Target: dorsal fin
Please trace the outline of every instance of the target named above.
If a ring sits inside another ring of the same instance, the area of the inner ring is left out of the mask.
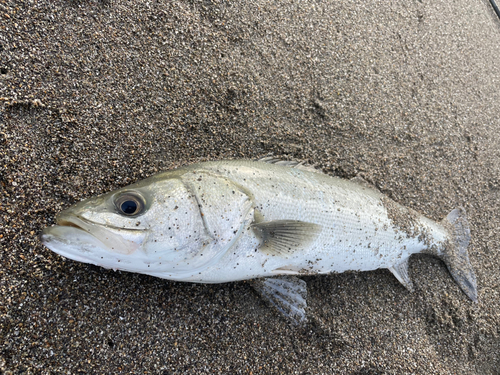
[[[318,173],[323,174],[323,172],[317,169],[312,165],[305,163],[305,161],[300,162],[298,161],[288,160],[284,160],[270,156],[268,157],[260,158],[255,161],[278,165],[286,166],[306,171]]]
[[[313,242],[321,232],[322,226],[312,223],[293,220],[279,220],[259,223],[254,223],[252,226],[259,231],[262,237],[262,244],[259,250],[272,254],[284,256],[290,255],[305,248]]]

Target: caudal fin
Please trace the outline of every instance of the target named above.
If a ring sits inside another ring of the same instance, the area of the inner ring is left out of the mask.
[[[447,228],[451,234],[451,243],[447,246],[439,257],[443,260],[453,278],[467,296],[475,302],[477,302],[477,292],[476,277],[469,259],[467,248],[470,240],[470,231],[466,216],[465,210],[461,207],[453,210],[442,220],[441,224]]]

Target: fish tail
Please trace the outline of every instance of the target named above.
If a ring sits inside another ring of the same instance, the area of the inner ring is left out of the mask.
[[[445,246],[443,251],[438,255],[444,262],[453,278],[467,296],[476,303],[477,301],[477,287],[475,274],[469,259],[467,248],[470,241],[470,231],[464,208],[460,207],[453,210],[442,220],[441,224],[450,231],[450,242]]]

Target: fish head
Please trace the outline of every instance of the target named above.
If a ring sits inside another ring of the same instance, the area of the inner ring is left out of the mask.
[[[196,198],[179,178],[163,178],[155,176],[124,188],[82,201],[59,213],[56,217],[56,225],[44,229],[41,235],[41,242],[51,250],[65,257],[76,261],[98,265],[103,267],[147,274],[177,280],[190,275],[202,268],[219,253],[213,245],[213,239],[207,234]]]

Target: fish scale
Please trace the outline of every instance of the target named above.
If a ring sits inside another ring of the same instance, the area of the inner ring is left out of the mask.
[[[204,167],[220,174],[229,176],[246,190],[253,192],[253,201],[267,221],[279,220],[284,218],[316,223],[322,226],[323,230],[316,242],[307,249],[285,260],[275,257],[266,264],[264,276],[276,274],[271,268],[281,269],[284,265],[302,274],[310,274],[332,272],[342,272],[346,270],[370,270],[388,266],[392,258],[400,254],[396,252],[401,246],[397,240],[399,236],[389,226],[386,231],[376,230],[390,224],[383,206],[377,196],[382,194],[349,182],[306,171],[296,170],[290,179],[290,171],[278,165],[275,169],[264,168],[257,171],[255,167],[247,170],[239,165],[232,167],[215,162],[211,165],[207,162]],[[413,252],[418,252],[423,248],[414,241],[407,241],[408,256]],[[368,244],[377,248],[384,257],[378,257],[368,248]],[[275,195],[268,186],[273,184],[282,194]],[[278,179],[280,172],[285,174],[279,184],[271,181]],[[242,279],[251,277],[243,272],[239,275]],[[232,272],[230,278],[238,277]],[[252,271],[258,266],[254,265]]]

